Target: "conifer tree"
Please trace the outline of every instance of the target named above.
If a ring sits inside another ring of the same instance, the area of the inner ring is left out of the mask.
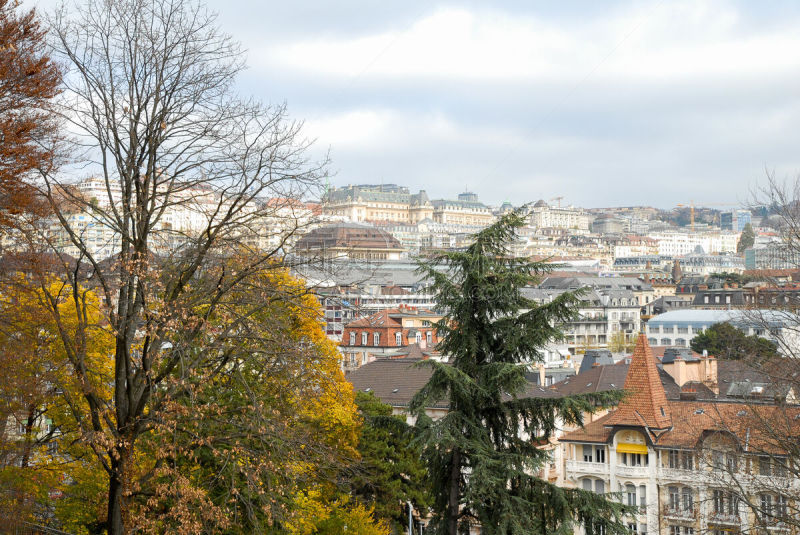
[[[575,525],[583,523],[588,533],[626,533],[621,520],[626,508],[590,491],[560,488],[536,476],[550,455],[540,447],[549,441],[560,424],[581,425],[583,415],[618,401],[621,393],[609,392],[557,398],[526,397],[525,363],[540,361],[543,347],[561,336],[559,325],[577,315],[578,295],[565,292],[551,302],[540,305],[525,297],[521,290],[547,271],[547,265],[512,256],[508,247],[525,218],[515,211],[475,235],[473,244],[463,251],[437,253],[419,267],[431,282],[444,316],[436,326],[444,336],[437,348],[450,359],[448,364],[429,360],[420,364],[433,367],[432,377],[412,400],[411,411],[416,417],[424,459],[431,473],[434,499],[432,532],[450,535],[467,532],[469,524],[480,524],[485,534],[571,533]],[[449,401],[449,414],[436,422],[425,414],[425,408],[443,399]]]

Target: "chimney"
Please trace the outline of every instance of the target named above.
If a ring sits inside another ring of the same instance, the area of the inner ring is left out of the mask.
[[[719,394],[718,372],[717,359],[712,356],[707,356],[702,359],[703,383],[711,389],[715,394]]]
[[[683,386],[688,380],[687,374],[686,363],[681,356],[676,356],[673,363],[673,377],[676,382],[679,386]]]

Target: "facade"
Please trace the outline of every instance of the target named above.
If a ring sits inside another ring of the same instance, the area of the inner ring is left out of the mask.
[[[748,223],[751,223],[752,217],[750,210],[733,210],[735,211],[723,212],[720,215],[720,227],[724,230],[731,230],[741,232]]]
[[[683,256],[698,252],[698,248],[704,253],[708,254],[727,253],[735,253],[739,238],[741,232],[731,231],[685,232],[668,231],[652,233],[648,235],[658,243],[658,255]]]
[[[386,184],[374,185],[352,185],[340,188],[330,188],[323,197],[322,212],[325,217],[337,218],[352,222],[395,222],[399,224],[413,224],[433,216],[433,207],[425,191],[421,190],[415,194],[411,194],[408,188],[394,184]]]
[[[780,243],[774,243],[761,247],[748,248],[745,252],[745,269],[752,270],[772,270],[793,269],[800,266],[800,252],[791,249]]]
[[[495,216],[491,208],[478,201],[477,194],[466,192],[458,195],[458,200],[449,200],[441,199],[432,201],[433,209],[432,219],[437,223],[449,225],[458,225],[482,228],[491,224],[495,221]]]
[[[646,334],[650,344],[668,346],[687,347],[695,336],[715,323],[728,322],[740,329],[747,335],[755,335],[769,339],[781,339],[788,347],[794,347],[798,339],[796,331],[800,322],[800,318],[788,312],[756,309],[744,310],[705,310],[689,309],[672,311],[652,317],[646,324]]]
[[[638,332],[641,326],[639,302],[632,290],[591,289],[580,296],[579,317],[565,324],[562,328],[565,346],[573,354],[593,349],[606,348],[616,333],[622,333],[629,340]],[[539,288],[526,288],[522,290],[524,296],[542,304],[549,302],[571,289]]]
[[[430,350],[439,342],[436,330],[433,324],[441,319],[440,315],[429,310],[412,307],[399,307],[378,312],[347,324],[343,330],[340,350],[344,356],[344,366],[346,370],[357,368],[380,357],[397,355],[399,350],[415,344],[423,351]]]
[[[624,389],[632,393],[615,410],[577,430],[565,434],[561,439],[564,470],[560,484],[601,493],[619,492],[624,503],[637,509],[626,521],[631,532],[665,535],[681,535],[755,533],[790,533],[768,513],[774,509],[779,515],[787,512],[788,498],[780,491],[794,488],[795,483],[787,478],[787,452],[770,448],[767,438],[755,434],[759,418],[770,418],[774,415],[800,414],[800,407],[778,410],[775,405],[761,405],[757,410],[744,403],[667,398],[655,359],[644,335],[640,335],[625,378]],[[766,513],[745,504],[766,504]],[[706,359],[709,367],[714,359]]]
[[[588,232],[590,228],[591,216],[585,211],[573,207],[549,206],[543,199],[536,202],[531,210],[530,217],[530,223],[532,227],[539,228],[554,228]]]

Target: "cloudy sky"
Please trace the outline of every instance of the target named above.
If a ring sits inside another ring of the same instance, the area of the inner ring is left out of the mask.
[[[428,191],[432,198],[451,197],[468,188],[490,203],[527,201],[564,196],[564,203],[588,206],[646,204],[667,207],[693,200],[698,204],[743,202],[768,170],[783,178],[800,173],[800,3],[705,0],[593,2],[509,1],[479,2],[340,0],[210,0],[225,30],[241,41],[248,52],[249,69],[242,78],[242,91],[272,102],[286,101],[293,116],[306,121],[306,131],[320,151],[331,150],[334,185],[357,183],[397,183]]]

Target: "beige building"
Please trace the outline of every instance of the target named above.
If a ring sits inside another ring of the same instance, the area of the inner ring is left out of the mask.
[[[537,228],[557,228],[573,230],[578,230],[588,232],[591,224],[591,216],[583,210],[572,207],[550,206],[543,200],[539,200],[534,205],[531,211],[530,218],[530,225]]]
[[[434,209],[433,214],[433,220],[438,223],[452,225],[457,225],[479,227],[484,227],[492,224],[495,220],[495,216],[489,207],[478,201],[477,194],[466,192],[458,195],[458,200],[449,200],[441,199],[432,201]]]
[[[672,376],[683,394],[677,399],[667,399],[655,358],[644,335],[640,335],[623,386],[630,394],[615,410],[561,437],[563,472],[558,484],[600,493],[619,492],[624,503],[637,509],[625,519],[630,532],[666,535],[724,535],[744,533],[795,533],[777,520],[795,507],[788,491],[797,487],[798,482],[791,479],[785,467],[791,462],[787,452],[772,447],[768,437],[757,430],[764,429],[765,419],[782,418],[797,422],[800,408],[765,404],[752,405],[742,402],[699,400],[690,395],[702,389],[719,393],[716,358],[677,358],[664,363],[664,370]]]
[[[383,184],[379,185],[361,185],[332,188],[323,195],[322,206],[323,217],[340,219],[353,222],[392,222],[400,224],[415,224],[424,219],[433,217],[434,209],[425,191],[421,190],[415,194],[411,194],[407,188],[393,184]]]

